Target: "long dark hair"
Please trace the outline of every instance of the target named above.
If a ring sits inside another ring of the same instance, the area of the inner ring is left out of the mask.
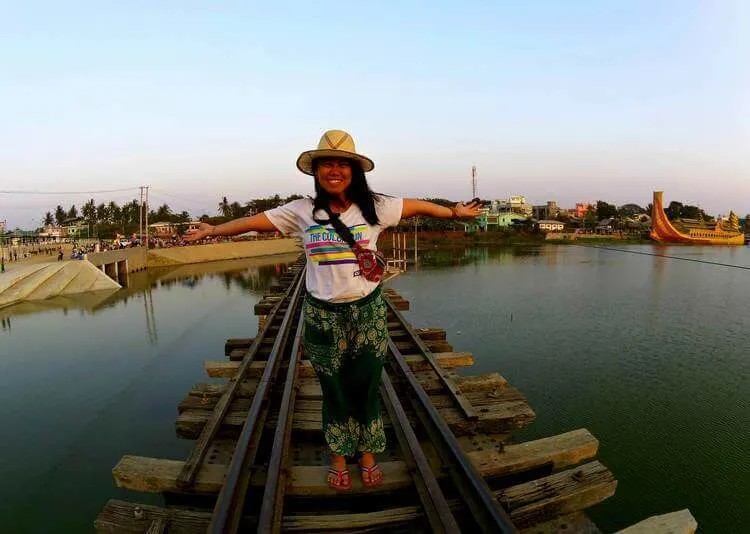
[[[358,206],[365,219],[369,224],[374,226],[379,224],[379,220],[375,208],[375,203],[378,199],[379,194],[373,192],[368,185],[364,172],[360,164],[355,160],[350,160],[352,177],[351,182],[346,191],[347,199]],[[318,210],[324,210],[329,204],[333,197],[323,189],[318,180],[315,176],[314,184],[316,196],[313,200],[313,217]],[[312,160],[312,166],[313,174],[317,174],[318,160]]]

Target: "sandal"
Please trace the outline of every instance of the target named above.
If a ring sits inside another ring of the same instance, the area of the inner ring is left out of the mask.
[[[328,473],[329,476],[327,481],[330,488],[337,491],[343,491],[351,489],[351,478],[348,469],[337,470],[330,466]]]
[[[379,465],[376,463],[371,466],[365,466],[360,463],[359,465],[362,477],[362,481],[364,486],[371,487],[375,487],[380,485],[383,481],[383,475]],[[374,477],[377,473],[380,475],[378,479],[374,481]]]

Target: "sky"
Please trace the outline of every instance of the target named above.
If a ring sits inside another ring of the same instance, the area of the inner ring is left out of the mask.
[[[323,130],[349,130],[361,151],[376,162],[368,178],[373,190],[406,197],[471,198],[471,167],[476,164],[479,196],[491,200],[522,193],[532,204],[555,200],[563,207],[599,199],[617,204],[650,202],[652,190],[665,190],[665,199],[699,205],[710,213],[750,213],[750,3],[743,0],[478,1],[278,2],[108,1],[0,1],[0,216],[10,227],[36,227],[46,211],[87,200],[124,202],[138,197],[138,185],[150,185],[152,205],[167,202],[176,211],[216,214],[222,195],[241,202],[274,194],[312,193],[312,180],[295,169],[298,153],[316,147]],[[126,188],[130,191],[90,194],[70,193]]]

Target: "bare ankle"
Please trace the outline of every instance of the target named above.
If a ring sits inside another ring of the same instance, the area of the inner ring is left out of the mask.
[[[343,469],[346,465],[346,459],[344,456],[338,455],[333,454],[331,457],[331,466],[335,469],[339,470]]]

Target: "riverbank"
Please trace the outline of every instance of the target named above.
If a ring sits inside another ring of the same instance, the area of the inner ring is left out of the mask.
[[[518,232],[479,232],[471,234],[456,231],[436,232],[417,232],[417,248],[423,247],[432,248],[461,248],[477,246],[503,246],[561,244],[569,245],[592,244],[610,244],[615,243],[619,245],[635,244],[633,245],[653,244],[653,241],[636,236],[635,237],[612,235],[581,234],[574,239],[567,238],[548,239],[546,234]],[[400,248],[391,233],[383,233],[378,241],[378,248],[387,251],[393,248]],[[401,233],[401,243],[408,250],[414,250],[414,232]]]
[[[99,267],[114,263],[127,261],[127,272],[134,272],[149,268],[201,263],[288,254],[302,251],[298,240],[289,238],[243,241],[230,241],[221,243],[196,245],[178,247],[150,249],[146,252],[143,248],[138,247],[88,254],[87,260]]]

